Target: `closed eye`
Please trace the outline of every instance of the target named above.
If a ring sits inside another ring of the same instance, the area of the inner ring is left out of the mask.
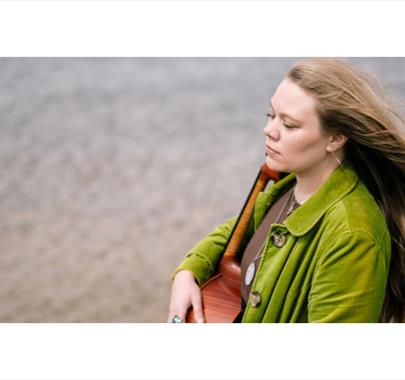
[[[283,125],[288,129],[293,129],[298,127],[291,125],[284,122]]]
[[[283,125],[288,129],[298,128],[296,126],[289,124],[288,124],[284,122]],[[271,113],[268,113],[265,115],[269,118],[274,119],[275,117],[275,115]]]

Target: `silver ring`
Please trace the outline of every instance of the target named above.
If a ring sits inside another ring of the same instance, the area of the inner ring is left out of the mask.
[[[174,323],[184,323],[184,320],[177,315],[173,315],[175,316],[173,317],[171,322]]]

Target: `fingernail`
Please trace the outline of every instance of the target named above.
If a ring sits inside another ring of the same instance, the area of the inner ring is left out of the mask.
[[[204,323],[204,319],[200,317],[198,318],[197,319],[197,323]]]

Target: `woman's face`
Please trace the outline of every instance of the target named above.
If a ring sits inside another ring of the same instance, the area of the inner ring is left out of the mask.
[[[328,157],[327,149],[330,138],[322,129],[316,113],[316,104],[315,99],[294,83],[288,79],[284,79],[278,87],[274,95],[271,100],[269,108],[268,121],[264,129],[266,140],[266,164],[273,170],[281,172],[295,172],[297,175],[311,172],[315,173],[325,167]]]

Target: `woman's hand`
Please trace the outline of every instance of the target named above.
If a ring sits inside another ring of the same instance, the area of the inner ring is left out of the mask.
[[[204,318],[202,308],[201,291],[192,273],[187,270],[181,270],[176,275],[172,284],[171,297],[169,309],[169,313],[167,322],[170,323],[175,315],[179,316],[184,322],[187,311],[191,305],[197,322],[202,323],[204,322]]]

